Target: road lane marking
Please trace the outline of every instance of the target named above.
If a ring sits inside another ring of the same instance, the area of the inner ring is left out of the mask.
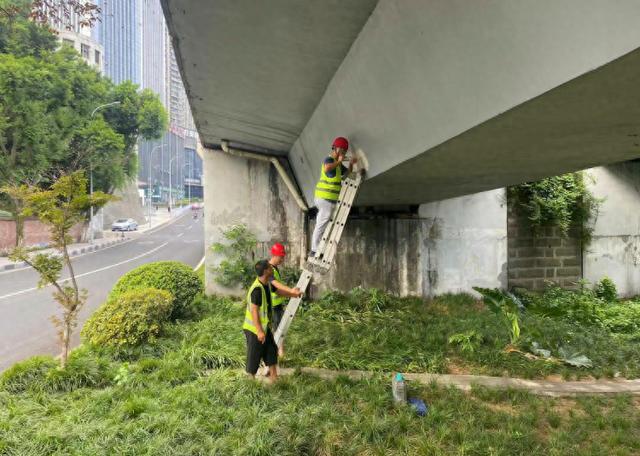
[[[184,232],[182,232],[178,234],[177,237],[180,237],[184,235]]]
[[[144,235],[149,235],[162,230],[170,226],[183,217],[187,214],[182,215],[178,215],[175,219],[152,228],[148,230],[137,233],[141,236],[129,238],[122,242],[114,244],[114,245],[87,252],[83,254],[75,255],[71,258],[74,260],[77,258],[93,254],[102,252],[128,243],[140,239]],[[0,272],[0,275],[3,275],[27,270],[32,269],[29,265],[24,267],[17,268],[10,270]],[[142,244],[150,241],[144,241],[139,244]],[[2,298],[0,295],[0,299]]]
[[[200,268],[204,262],[205,261],[205,257],[203,256],[199,263],[198,263],[196,267],[195,265],[194,271]]]
[[[162,248],[168,244],[168,241],[159,246],[135,257],[107,266],[91,271],[86,272],[75,276],[77,280],[82,277],[104,271],[136,260],[151,254]],[[34,287],[27,289],[1,296],[0,295],[0,300],[16,296],[27,293],[33,291],[38,290],[38,287]],[[61,280],[61,283],[67,282],[71,280],[71,278]],[[47,285],[48,288],[52,285]]]

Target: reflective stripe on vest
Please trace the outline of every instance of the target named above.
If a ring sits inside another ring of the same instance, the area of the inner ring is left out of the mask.
[[[248,330],[257,335],[258,332],[253,320],[251,313],[251,294],[255,288],[260,287],[261,291],[262,304],[259,308],[258,314],[259,316],[263,331],[267,332],[267,325],[269,321],[268,314],[268,306],[267,297],[264,288],[257,277],[249,290],[246,298],[247,302],[243,328],[244,329]]]
[[[338,201],[341,188],[342,178],[342,166],[340,165],[335,168],[335,177],[329,177],[325,171],[325,166],[324,162],[321,166],[321,171],[319,180],[317,183],[315,191],[315,197],[331,201]]]
[[[281,296],[276,293],[274,288],[272,286],[272,291],[271,295],[272,305],[274,307],[283,304],[285,300],[285,298]],[[274,277],[274,279],[281,283],[283,283],[279,272],[275,267],[273,267]]]

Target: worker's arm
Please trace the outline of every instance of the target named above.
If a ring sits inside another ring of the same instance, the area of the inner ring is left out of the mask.
[[[257,329],[257,337],[260,342],[264,344],[265,338],[265,333],[262,327],[261,322],[259,316],[259,306],[252,303],[251,306],[251,314],[254,325]]]
[[[344,157],[340,156],[336,159],[334,159],[332,163],[324,163],[324,168],[325,172],[328,172],[333,170],[342,165],[343,158]]]
[[[288,297],[299,297],[303,294],[301,292],[298,288],[291,288],[287,286],[276,280],[272,280],[271,285],[277,290],[275,290],[278,295]]]

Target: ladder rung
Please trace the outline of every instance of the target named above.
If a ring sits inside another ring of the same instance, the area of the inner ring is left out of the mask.
[[[330,222],[325,229],[315,257],[308,257],[308,263],[328,271],[333,261],[340,240],[359,187],[363,177],[358,173],[355,178],[347,178],[343,184],[340,193],[338,201],[332,215]],[[302,298],[292,298],[289,302],[279,326],[275,332],[274,337],[276,344],[280,345],[287,333],[301,303]],[[303,268],[301,275],[296,286],[304,293],[308,287],[313,275],[311,271]]]

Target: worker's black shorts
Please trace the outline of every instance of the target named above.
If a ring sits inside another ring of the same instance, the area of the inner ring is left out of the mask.
[[[258,370],[261,360],[264,360],[266,366],[277,365],[277,347],[271,330],[267,330],[267,331],[264,343],[260,342],[255,334],[247,330],[244,331],[247,343],[247,351],[246,372],[254,376]]]
[[[283,304],[279,304],[281,305],[274,306],[272,310],[272,316],[271,318],[273,331],[276,331],[281,321],[285,311],[285,305]]]

